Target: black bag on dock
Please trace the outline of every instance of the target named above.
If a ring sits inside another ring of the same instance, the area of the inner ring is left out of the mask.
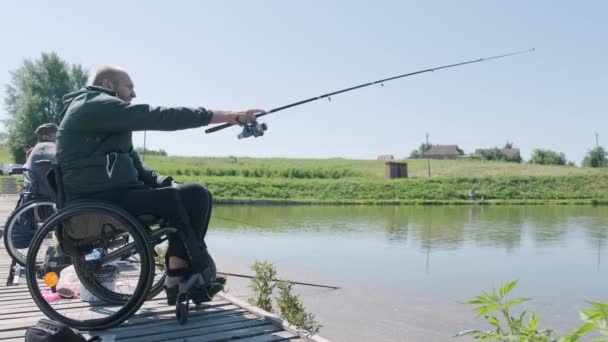
[[[25,336],[25,342],[95,342],[102,341],[101,337],[95,336],[88,340],[77,331],[62,323],[47,319],[40,319],[36,325],[27,329]]]

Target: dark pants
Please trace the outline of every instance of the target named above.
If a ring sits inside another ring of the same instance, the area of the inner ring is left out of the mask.
[[[166,256],[173,256],[196,263],[205,263],[201,255],[200,250],[206,247],[204,240],[208,227],[212,205],[212,196],[206,188],[197,184],[180,184],[175,187],[153,188],[129,190],[119,189],[87,197],[108,201],[116,204],[134,216],[150,215],[169,220],[171,226],[178,228],[182,234],[182,239],[172,235],[169,236],[169,245]],[[196,246],[197,250],[192,250],[188,253],[183,241],[188,241],[189,246]]]

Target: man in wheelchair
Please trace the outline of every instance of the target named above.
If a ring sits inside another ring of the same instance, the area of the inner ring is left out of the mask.
[[[19,170],[23,172],[23,185],[15,210],[11,215],[21,206],[32,201],[39,200],[48,200],[49,196],[49,191],[45,175],[49,171],[49,167],[39,165],[35,162],[42,160],[52,160],[55,155],[55,137],[57,130],[57,125],[49,122],[38,127],[34,132],[37,137],[37,141],[36,145],[29,149],[26,154],[26,162],[23,168]],[[5,245],[7,239],[11,239],[7,249],[10,255],[21,264],[23,256],[17,249],[24,249],[28,247],[36,231],[38,224],[44,221],[53,214],[53,208],[47,205],[40,205],[23,212],[14,219],[11,226],[5,226]]]
[[[151,106],[144,104],[132,104],[131,100],[136,97],[132,80],[126,71],[117,67],[105,66],[98,69],[91,85],[64,97],[65,106],[57,136],[57,149],[56,160],[62,172],[62,182],[67,202],[85,199],[103,200],[116,204],[135,216],[150,215],[167,220],[180,231],[170,237],[166,255],[167,275],[165,286],[168,304],[173,306],[178,300],[178,287],[195,279],[203,279],[204,288],[198,293],[190,293],[190,298],[206,301],[221,289],[225,280],[216,276],[215,264],[207,249],[204,239],[208,228],[212,204],[211,193],[204,187],[197,184],[176,184],[170,176],[162,176],[155,171],[144,166],[133,147],[131,132],[149,130],[172,131],[198,127],[213,123],[248,124],[256,120],[254,114],[263,110],[229,111],[209,110],[202,107],[194,108],[177,107],[173,108]]]
[[[58,127],[53,123],[46,123],[38,127],[35,131],[38,140],[37,144],[26,153],[26,159],[23,184],[23,191],[27,193],[31,196],[40,196],[49,197],[49,191],[47,188],[46,175],[49,167],[36,165],[36,162],[40,160],[51,160],[55,158],[56,148],[55,141]]]

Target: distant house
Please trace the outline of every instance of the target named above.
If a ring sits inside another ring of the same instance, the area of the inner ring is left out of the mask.
[[[377,160],[393,160],[395,159],[393,155],[379,155],[377,158]]]
[[[457,159],[461,157],[463,153],[458,147],[458,145],[432,145],[426,154],[430,159]]]

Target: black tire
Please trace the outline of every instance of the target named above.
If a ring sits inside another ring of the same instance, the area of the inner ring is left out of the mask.
[[[26,262],[26,254],[25,248],[17,248],[14,244],[13,235],[16,222],[21,215],[27,214],[27,211],[32,210],[36,210],[37,207],[46,206],[53,208],[55,211],[55,203],[49,200],[38,199],[19,204],[18,205],[9,216],[6,221],[4,228],[3,237],[5,247],[10,256],[21,266],[25,266]]]
[[[178,302],[176,305],[176,317],[180,325],[184,325],[187,323],[188,319],[188,307],[187,302]]]
[[[139,223],[128,214],[119,208],[104,203],[86,202],[69,207],[53,215],[36,233],[31,243],[26,262],[26,274],[28,286],[31,295],[37,305],[45,315],[51,319],[64,323],[78,330],[88,330],[105,329],[119,324],[131,316],[142,306],[151,287],[151,278],[153,263],[153,253],[146,234]],[[132,239],[136,250],[141,259],[141,276],[138,280],[135,290],[122,307],[105,317],[80,320],[74,319],[64,316],[47,303],[43,296],[37,279],[39,266],[37,262],[37,257],[40,247],[48,234],[54,231],[58,224],[70,217],[80,214],[93,212],[110,215],[123,223]]]

